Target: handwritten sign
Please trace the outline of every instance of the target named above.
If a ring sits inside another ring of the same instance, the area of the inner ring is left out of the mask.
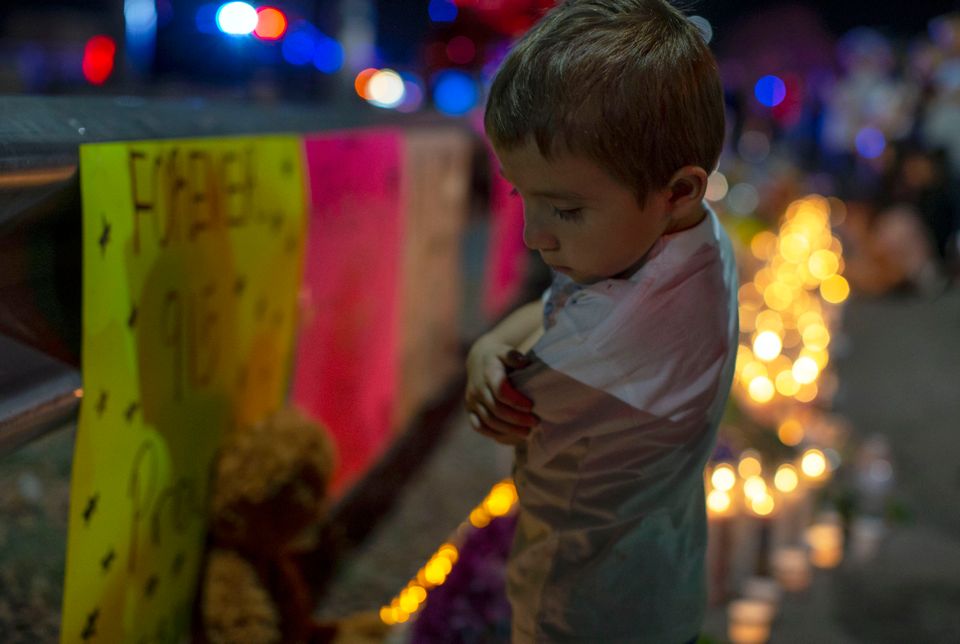
[[[253,422],[280,406],[286,390],[304,234],[304,192],[300,142],[294,136],[115,143],[82,146],[80,155],[83,208],[83,397],[75,448],[61,642],[180,642],[188,631],[205,535],[210,466],[223,433],[239,423]]]
[[[333,494],[341,493],[388,444],[396,389],[402,213],[400,193],[402,135],[393,129],[331,133],[306,139],[305,146],[311,196],[309,233],[305,263],[301,329],[298,343],[293,396],[297,405],[329,428],[338,448],[338,467],[330,487]]]

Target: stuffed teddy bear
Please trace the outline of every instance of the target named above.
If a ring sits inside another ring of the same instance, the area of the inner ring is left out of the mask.
[[[320,623],[312,619],[313,600],[304,572],[295,563],[296,554],[310,547],[310,529],[316,527],[326,512],[326,490],[334,465],[334,446],[325,428],[291,407],[276,412],[259,424],[234,430],[221,447],[213,475],[209,543],[199,599],[199,625],[195,632],[195,641],[211,644],[321,643],[338,639],[338,623]]]

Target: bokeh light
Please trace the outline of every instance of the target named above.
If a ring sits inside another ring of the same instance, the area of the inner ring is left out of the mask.
[[[755,500],[763,497],[767,492],[767,486],[763,478],[758,475],[754,475],[745,480],[743,486],[744,495],[749,498]]]
[[[143,34],[151,32],[157,26],[157,16],[155,0],[124,0],[124,19],[127,32],[131,34]]]
[[[87,81],[94,85],[101,85],[108,79],[114,69],[116,49],[116,44],[110,37],[103,35],[97,35],[90,38],[85,45],[82,61],[82,72]]]
[[[452,116],[459,116],[465,114],[475,107],[479,98],[479,92],[476,84],[471,76],[461,71],[448,69],[441,72],[435,77],[433,95],[434,104],[440,112]]]
[[[855,143],[857,150],[861,156],[870,159],[878,158],[883,152],[886,146],[886,140],[883,134],[878,129],[871,127],[865,127],[858,132],[855,139]]]
[[[342,68],[344,61],[344,50],[340,43],[336,40],[330,37],[323,35],[319,35],[314,42],[314,47],[312,60],[313,64],[319,71],[329,74],[334,74]]]
[[[729,464],[724,463],[717,466],[711,475],[711,484],[717,489],[723,491],[728,491],[732,489],[736,481],[736,474],[733,467]]]
[[[760,516],[766,516],[771,514],[775,508],[775,502],[772,496],[765,494],[762,496],[751,500],[751,508],[753,512]]]
[[[715,489],[710,492],[707,497],[707,506],[710,511],[717,514],[722,514],[728,511],[731,507],[731,500],[730,495],[726,491],[719,489]]]
[[[778,426],[778,437],[783,444],[789,446],[796,446],[803,440],[805,433],[802,425],[797,419],[786,419]]]
[[[768,107],[774,107],[782,103],[786,96],[786,87],[783,80],[774,75],[768,75],[759,79],[755,85],[754,92],[757,99],[760,103]]]
[[[802,455],[801,462],[801,469],[805,476],[815,479],[820,477],[826,472],[826,460],[823,452],[818,449],[813,448],[808,450]]]
[[[723,200],[727,194],[729,189],[728,182],[724,174],[718,171],[714,171],[708,178],[707,187],[705,193],[705,197],[708,201],[717,202]]]
[[[458,8],[456,4],[450,0],[431,0],[428,6],[428,12],[431,20],[435,22],[454,22],[458,14]]]
[[[758,476],[762,471],[762,465],[759,459],[759,454],[754,450],[750,449],[744,451],[738,464],[738,472],[743,479],[747,479],[751,477]]]
[[[808,384],[815,381],[819,372],[819,367],[815,361],[811,358],[806,356],[802,356],[793,364],[793,376],[798,383],[803,384]]]
[[[258,15],[253,6],[245,2],[236,1],[223,4],[216,12],[216,22],[218,27],[223,33],[231,35],[247,35],[254,31],[258,23]]]
[[[753,345],[753,352],[760,360],[768,362],[779,356],[782,349],[781,339],[774,331],[763,331],[757,335]]]
[[[253,32],[258,38],[265,40],[278,40],[284,35],[287,29],[287,19],[283,12],[274,7],[265,6],[257,9],[258,22]]]
[[[793,491],[798,487],[799,479],[795,466],[788,464],[782,464],[777,470],[774,479],[774,485],[780,492],[788,493]]]
[[[354,84],[355,90],[361,98],[368,99],[369,97],[367,90],[368,83],[372,76],[379,71],[375,68],[366,68],[358,73],[355,79]]]
[[[301,22],[288,31],[281,45],[281,54],[286,61],[294,65],[304,65],[313,61],[316,45],[315,35],[312,26]]]
[[[821,296],[828,302],[835,304],[839,304],[846,300],[849,295],[850,291],[849,285],[846,279],[839,275],[835,275],[823,281],[820,287]]]
[[[420,109],[423,105],[425,94],[424,85],[420,77],[410,72],[401,72],[400,74],[403,80],[405,89],[404,97],[400,104],[396,107],[397,111],[404,113],[411,113]]]
[[[405,92],[405,86],[402,78],[396,71],[389,69],[382,69],[374,73],[367,82],[366,89],[367,101],[376,106],[387,109],[396,107],[402,102]]]
[[[758,403],[765,403],[771,401],[775,393],[775,388],[773,383],[767,376],[759,376],[751,381],[748,386],[748,391],[751,398]]]

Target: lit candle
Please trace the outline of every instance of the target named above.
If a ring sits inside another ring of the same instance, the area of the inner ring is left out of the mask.
[[[773,616],[773,608],[766,602],[753,599],[740,599],[730,603],[728,607],[728,637],[733,644],[762,644],[768,641],[770,634],[770,626]]]
[[[806,529],[806,541],[811,549],[810,561],[819,568],[832,568],[837,566],[842,558],[843,538],[841,526],[832,523],[818,523]]]
[[[809,586],[811,578],[811,571],[806,551],[803,547],[788,546],[779,548],[773,552],[771,560],[774,576],[784,589],[791,592],[802,591]]]

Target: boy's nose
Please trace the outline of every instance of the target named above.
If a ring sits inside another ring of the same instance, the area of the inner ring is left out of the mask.
[[[552,234],[548,228],[537,221],[532,217],[525,216],[524,220],[523,239],[524,243],[529,249],[537,251],[544,251],[555,250],[558,246],[556,237]]]

